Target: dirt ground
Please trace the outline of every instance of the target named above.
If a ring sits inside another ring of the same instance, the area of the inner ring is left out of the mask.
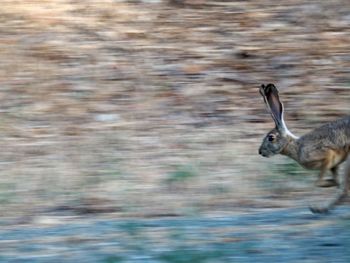
[[[3,0],[0,9],[0,209],[3,231],[41,229],[41,224],[73,224],[86,220],[94,227],[93,218],[102,216],[106,225],[126,221],[127,231],[131,220],[140,224],[146,219],[169,218],[226,218],[232,225],[235,217],[241,220],[262,220],[276,216],[272,211],[281,211],[297,218],[306,216],[309,204],[325,202],[336,190],[315,188],[316,173],[304,170],[286,157],[261,158],[256,151],[264,134],[274,126],[258,92],[259,84],[272,82],[278,86],[285,105],[287,124],[298,136],[330,120],[349,114],[350,88],[350,6],[346,0],[324,1],[274,1],[136,0],[132,1],[110,0],[95,1],[91,0],[17,1]],[[103,258],[104,262],[159,262],[187,262],[192,255],[179,250],[188,259],[171,259],[147,254],[146,258],[112,256],[84,259],[78,247],[67,261],[94,262]],[[4,262],[38,262],[39,254],[14,257],[9,250],[36,251],[30,246],[22,248],[12,245],[21,239],[11,234],[0,239],[7,249],[0,250]],[[225,241],[220,240],[220,256],[197,257],[191,262],[236,262],[239,258],[225,254]],[[313,227],[323,220],[334,226],[339,218],[330,215],[329,219],[311,217]],[[337,262],[348,262],[350,255],[342,255]],[[348,224],[344,224],[344,241],[349,235]],[[284,225],[282,218],[269,227]],[[338,209],[346,214],[350,213],[346,205]],[[116,243],[108,249],[124,249]],[[319,262],[320,256],[303,262]],[[202,234],[194,245],[200,246]],[[267,263],[278,259],[265,257]],[[78,229],[75,242],[80,242]],[[289,236],[282,230],[281,237]],[[257,217],[244,216],[259,213]],[[199,227],[201,219],[193,224]],[[314,230],[305,226],[305,232]],[[256,228],[265,226],[255,223]],[[104,243],[97,238],[95,243]]]

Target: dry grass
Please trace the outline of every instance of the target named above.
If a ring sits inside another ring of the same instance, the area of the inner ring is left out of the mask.
[[[145,1],[57,1],[2,1],[0,35],[0,141],[1,149],[0,192],[1,212],[5,215],[24,215],[61,205],[72,207],[106,206],[121,216],[145,216],[217,211],[238,211],[251,208],[295,205],[295,201],[310,199],[312,184],[309,179],[297,178],[299,183],[294,186],[293,177],[284,177],[286,189],[275,193],[278,201],[271,199],[271,189],[261,185],[261,177],[273,187],[279,177],[269,177],[277,165],[290,164],[283,157],[267,160],[257,157],[257,149],[261,136],[273,125],[256,90],[260,83],[274,82],[279,86],[286,105],[287,118],[292,130],[302,133],[324,122],[349,113],[349,24],[349,9],[346,1],[317,2],[299,1],[294,2],[254,1],[184,1],[183,5],[172,5],[166,2],[152,3]],[[169,177],[182,173],[184,168],[190,170],[187,175],[169,183]]]

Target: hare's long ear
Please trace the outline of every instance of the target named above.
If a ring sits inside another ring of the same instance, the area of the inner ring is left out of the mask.
[[[269,85],[261,85],[260,89],[260,93],[264,99],[266,105],[269,112],[270,112],[273,119],[276,125],[276,128],[281,131],[286,131],[287,129],[284,122],[283,117],[283,105],[279,98],[279,93],[276,87],[272,84],[267,84]]]

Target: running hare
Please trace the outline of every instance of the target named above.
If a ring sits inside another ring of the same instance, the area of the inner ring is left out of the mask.
[[[335,198],[323,207],[310,207],[310,210],[315,213],[324,213],[342,201],[347,196],[349,184],[350,170],[350,143],[350,116],[328,123],[300,137],[293,135],[287,128],[283,117],[284,111],[283,105],[279,98],[279,92],[273,84],[261,85],[260,92],[263,97],[268,110],[271,114],[276,126],[264,138],[258,153],[265,157],[269,157],[278,154],[285,155],[293,159],[306,169],[315,169],[320,171],[318,180],[315,185],[322,187],[339,186],[339,192]],[[339,165],[346,160],[347,159],[345,170],[342,179],[338,182],[337,173]],[[323,177],[328,170],[332,171],[333,178],[326,180]]]

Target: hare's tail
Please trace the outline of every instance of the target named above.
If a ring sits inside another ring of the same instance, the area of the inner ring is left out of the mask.
[[[350,155],[349,155],[345,163],[345,169],[342,177],[340,183],[340,187],[337,194],[335,198],[329,202],[326,206],[322,207],[310,207],[310,210],[314,213],[326,213],[330,210],[335,206],[341,203],[345,200],[348,195],[348,193],[350,185]]]

